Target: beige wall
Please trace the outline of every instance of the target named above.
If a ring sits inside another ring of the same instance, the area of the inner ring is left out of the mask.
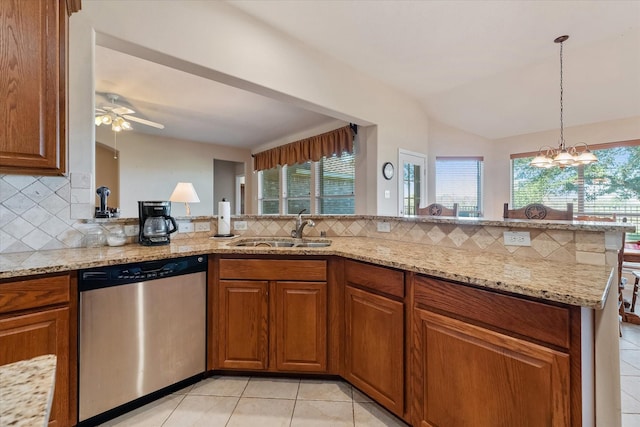
[[[190,204],[192,216],[214,215],[214,159],[238,162],[251,165],[250,150],[218,145],[201,143],[154,136],[133,132],[120,132],[118,139],[118,149],[120,153],[120,205],[122,217],[138,217],[137,202],[141,200],[168,200],[173,190],[178,182],[192,182],[201,202]],[[99,127],[96,132],[96,140],[107,146],[113,146],[112,132],[109,128]],[[185,216],[184,203],[173,203],[171,213],[175,216]]]
[[[128,2],[126,15],[118,2],[97,0],[83,4],[83,9],[71,17],[71,25],[76,36],[86,40],[92,36],[93,31],[129,42],[129,46],[137,46],[139,51],[129,53],[153,55],[154,59],[176,68],[196,72],[203,77],[212,79],[334,117],[345,122],[354,122],[364,126],[377,124],[377,144],[368,151],[368,161],[375,166],[366,168],[366,184],[375,188],[373,192],[365,191],[375,199],[366,203],[367,214],[395,215],[397,211],[397,178],[386,182],[378,171],[384,161],[397,161],[399,148],[426,153],[428,142],[428,119],[422,107],[411,97],[292,39],[241,12],[224,2],[189,2],[188,8],[181,2],[160,1],[153,4],[153,18],[149,16],[149,2]],[[93,110],[92,88],[85,84],[72,86],[77,104],[71,112]],[[70,67],[90,73],[92,69],[86,64],[75,61],[72,54]],[[384,190],[389,190],[393,198],[384,200]],[[90,132],[91,122],[78,123]],[[82,45],[80,51],[85,52],[86,46]]]
[[[110,189],[110,194],[107,200],[107,204],[109,208],[113,208],[120,207],[119,174],[119,158],[114,158],[114,150],[105,145],[97,143],[96,146],[96,187],[105,186]],[[99,198],[96,193],[96,205],[99,205]]]
[[[502,218],[502,208],[504,203],[510,201],[510,155],[514,153],[533,152],[546,145],[556,147],[559,136],[559,129],[494,140],[489,140],[463,131],[432,120],[429,129],[429,188],[428,200],[432,202],[435,192],[435,156],[484,156],[485,161],[484,204],[485,218],[492,219]],[[565,128],[564,133],[567,144],[571,145],[581,142],[592,144],[608,143],[640,138],[640,116],[626,119],[603,122]]]

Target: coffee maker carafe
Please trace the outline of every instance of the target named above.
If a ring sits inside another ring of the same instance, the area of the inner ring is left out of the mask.
[[[169,235],[177,230],[178,227],[174,218],[170,216],[171,202],[167,201],[138,201],[139,215],[139,243],[146,246],[170,244],[170,240]]]

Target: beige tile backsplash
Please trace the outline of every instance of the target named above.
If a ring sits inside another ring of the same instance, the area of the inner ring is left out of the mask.
[[[90,187],[91,174],[75,173],[69,177],[41,177],[0,175],[0,253],[9,253],[79,247],[83,246],[83,236],[89,228],[100,226],[107,232],[115,225],[124,226],[130,244],[137,241],[138,219],[106,220],[95,220],[86,218],[90,205],[81,203]],[[305,236],[320,237],[322,231],[328,236],[351,236],[372,237],[460,249],[477,252],[509,254],[513,256],[602,265],[613,256],[605,257],[605,232],[530,229],[517,228],[518,231],[529,231],[531,236],[531,247],[504,246],[502,233],[509,228],[489,225],[416,222],[392,218],[384,219],[368,217],[313,217],[317,226],[305,228]],[[246,236],[289,236],[295,222],[294,217],[250,217],[232,218],[232,231],[235,220],[247,221],[247,230],[232,232]],[[170,237],[175,240],[213,236],[217,230],[217,217],[197,217],[190,219],[198,232],[174,234]],[[390,224],[390,233],[377,232],[377,224],[380,220]],[[178,221],[189,221],[185,217]]]

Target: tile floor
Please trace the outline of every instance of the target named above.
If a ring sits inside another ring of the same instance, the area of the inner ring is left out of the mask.
[[[634,325],[623,323],[622,328],[622,336],[620,341],[621,377],[622,419],[622,427],[640,427],[640,325]],[[640,309],[640,304],[638,304],[636,309]]]
[[[224,426],[239,427],[303,426],[307,427],[378,426],[400,427],[406,425],[356,389],[341,381],[298,379],[214,376],[103,424],[103,426],[170,427]]]
[[[214,376],[108,422],[102,426],[168,427],[226,426],[231,427],[310,426],[329,426],[333,427],[348,426],[407,426],[402,422],[354,388],[343,382],[337,381]],[[623,335],[620,341],[622,416],[622,427],[640,427],[640,326],[623,323],[622,328]]]

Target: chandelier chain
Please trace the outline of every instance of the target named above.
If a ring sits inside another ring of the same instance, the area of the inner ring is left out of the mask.
[[[563,42],[560,42],[560,125],[561,123],[560,132],[560,141],[561,149],[565,149],[565,142],[563,134]]]

